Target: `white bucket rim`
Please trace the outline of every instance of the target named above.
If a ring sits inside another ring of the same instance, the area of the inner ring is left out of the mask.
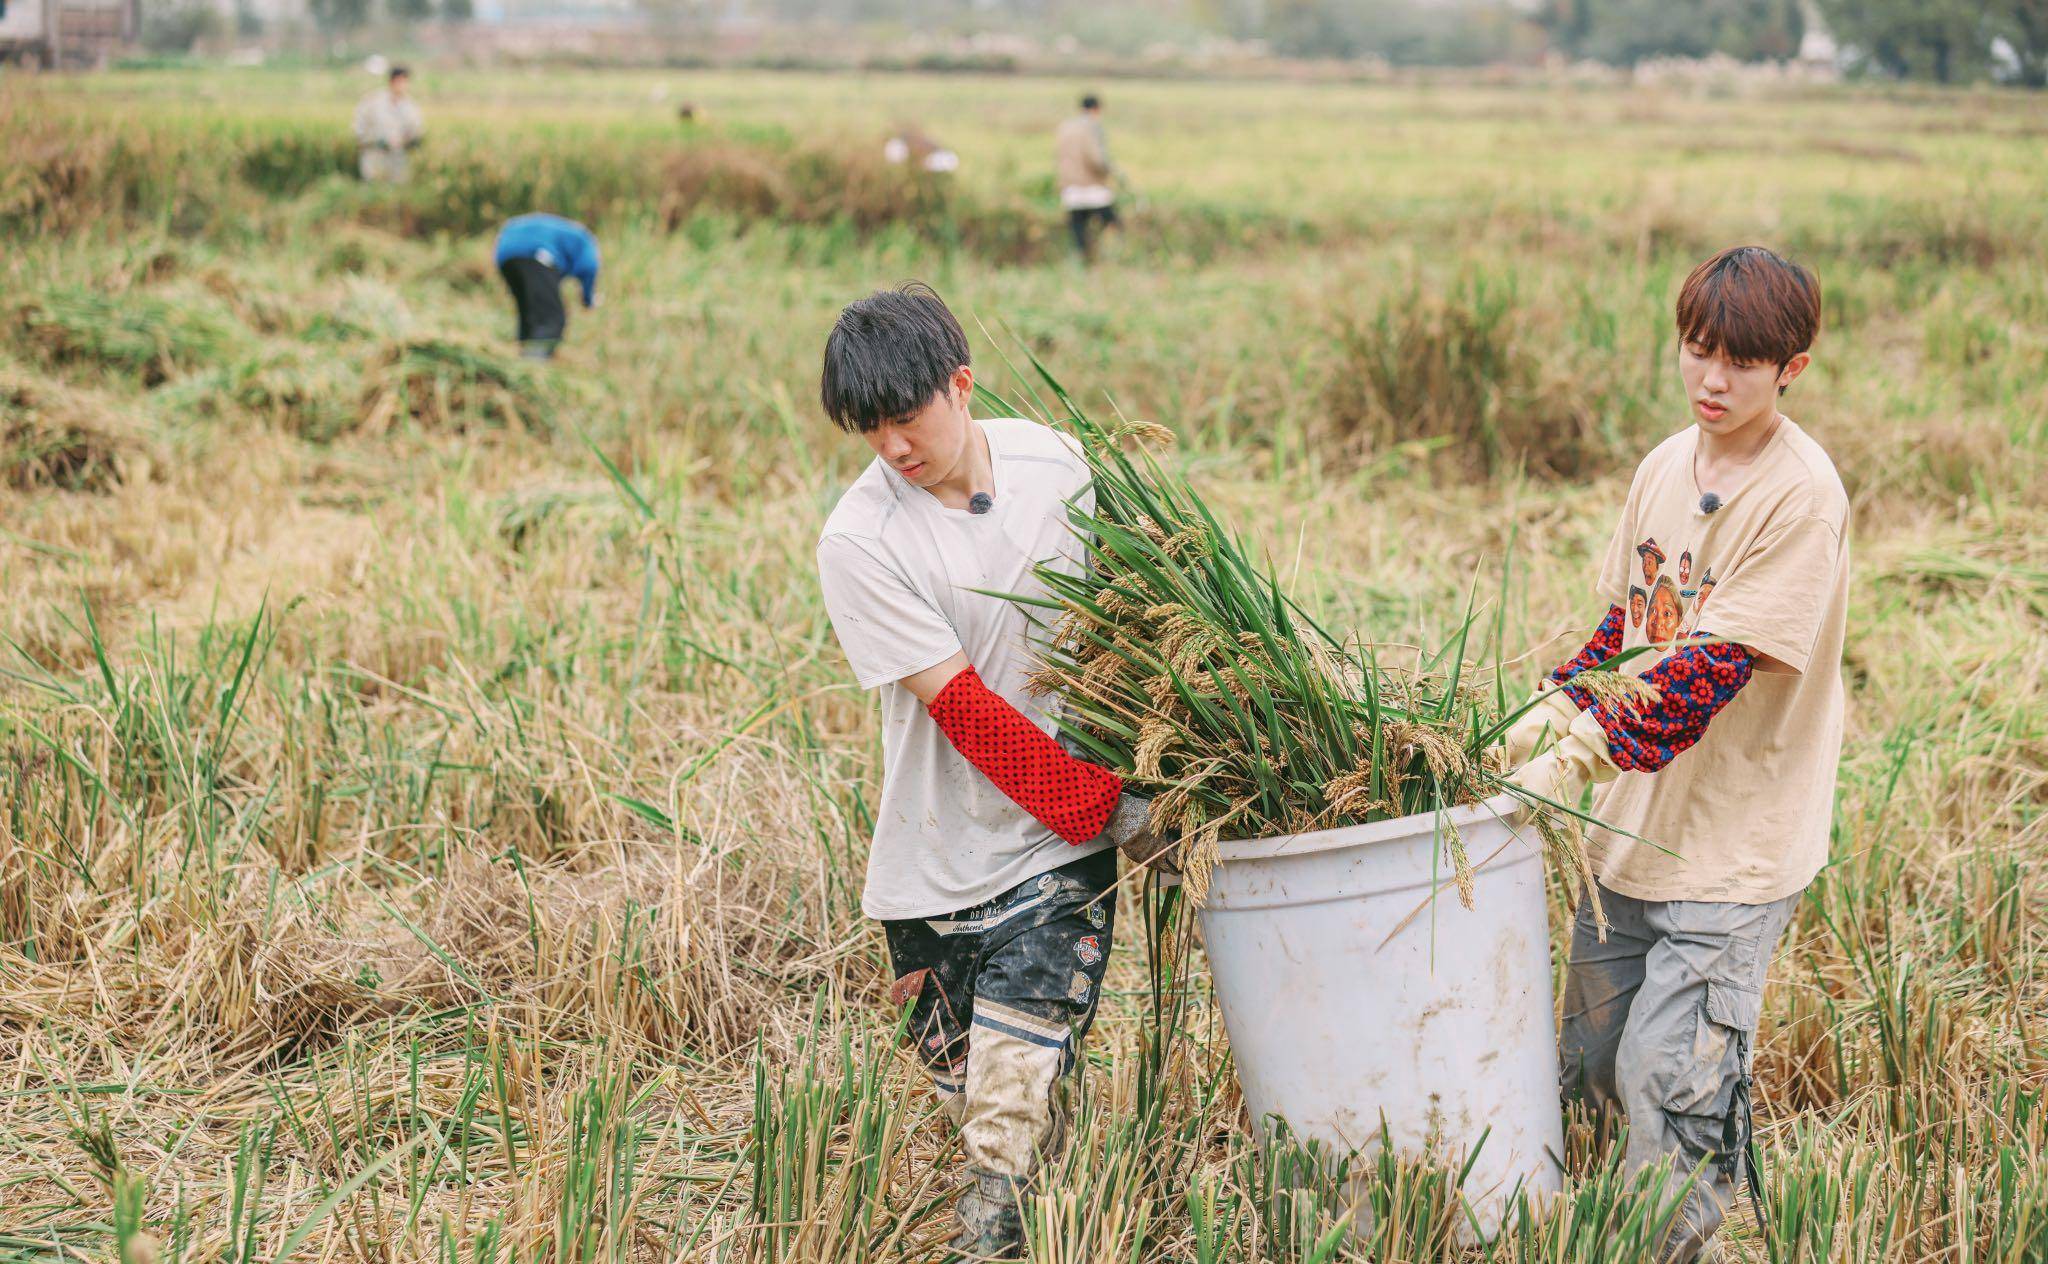
[[[1420,834],[1424,823],[1433,834],[1439,823],[1458,828],[1498,818],[1512,826],[1524,803],[1515,794],[1505,792],[1478,803],[1462,806],[1445,813],[1427,812],[1404,817],[1316,831],[1260,838],[1221,841],[1218,845],[1219,860],[1224,863],[1272,859],[1410,839]]]

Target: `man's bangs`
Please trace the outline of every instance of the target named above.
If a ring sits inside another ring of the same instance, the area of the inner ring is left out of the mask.
[[[1809,348],[1820,324],[1819,286],[1810,272],[1760,247],[1739,247],[1724,251],[1693,270],[1677,298],[1675,324],[1683,340],[1708,355],[1720,354],[1742,365],[1783,365]]]
[[[862,433],[921,411],[945,388],[954,373],[970,363],[969,348],[957,321],[931,287],[913,282],[897,290],[878,292],[843,309],[827,341],[819,389],[825,414],[843,430]]]
[[[1708,356],[1724,355],[1730,360],[1742,366],[1779,363],[1780,346],[1765,336],[1766,331],[1754,321],[1741,319],[1729,303],[1709,300],[1705,309],[1688,324],[1681,315],[1680,334],[1683,341]]]

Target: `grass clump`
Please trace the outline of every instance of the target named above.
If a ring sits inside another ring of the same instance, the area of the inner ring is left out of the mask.
[[[1442,449],[1461,469],[1490,477],[1520,465],[1553,477],[1579,477],[1593,471],[1604,455],[1595,428],[1560,381],[1551,379],[1523,336],[1530,315],[1519,305],[1512,283],[1477,275],[1464,278],[1445,293],[1416,284],[1405,291],[1383,295],[1369,312],[1341,311],[1336,317],[1335,368],[1326,396],[1327,413],[1343,445],[1375,454],[1415,440]]]
[[[81,287],[57,286],[16,308],[13,332],[22,345],[50,364],[73,367],[97,368],[153,388],[182,372],[217,361],[234,343],[230,326],[205,307],[140,292],[112,295]]]
[[[94,406],[79,393],[0,368],[0,485],[19,492],[45,488],[102,493],[124,481],[135,468],[143,448],[137,436],[115,422],[111,410]]]
[[[292,346],[280,351],[243,361],[228,371],[221,388],[228,399],[274,428],[317,442],[326,442],[350,430],[361,417],[362,374],[354,359]]]
[[[244,185],[269,197],[290,197],[330,177],[350,175],[354,166],[355,148],[350,139],[323,127],[317,131],[306,129],[279,130],[273,134],[259,136],[248,141],[237,156],[236,171]]]
[[[359,430],[380,434],[401,418],[427,430],[465,431],[479,426],[524,430],[538,434],[551,434],[558,400],[555,391],[538,368],[476,344],[431,335],[390,341],[377,353],[366,376]]]

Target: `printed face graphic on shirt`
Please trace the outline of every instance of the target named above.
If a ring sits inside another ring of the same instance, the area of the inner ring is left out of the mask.
[[[1636,550],[1641,560],[1644,586],[1648,587],[1656,583],[1659,569],[1666,558],[1653,537],[1647,538],[1638,545]]]
[[[1647,602],[1646,590],[1640,586],[1631,586],[1629,592],[1629,614],[1631,626],[1641,628],[1643,624]]]
[[[1692,553],[1688,550],[1681,553],[1678,563],[1678,582],[1682,585],[1688,583],[1691,577],[1692,559]]]
[[[1683,609],[1676,586],[1669,576],[1659,578],[1650,595],[1645,622],[1645,635],[1651,643],[1667,643],[1676,638]]]
[[[1703,572],[1696,599],[1691,603],[1686,633],[1690,635],[1699,629],[1704,608],[1708,598],[1716,583],[1710,566]]]

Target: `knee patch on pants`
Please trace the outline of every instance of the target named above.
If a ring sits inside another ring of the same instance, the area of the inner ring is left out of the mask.
[[[1072,1030],[1062,1022],[1042,1018],[1011,1006],[980,998],[976,999],[961,1126],[963,1151],[970,1165],[999,1175],[1024,1176],[1034,1168],[1039,1155],[1057,1146],[1062,1123],[1057,1101],[1059,1082],[1073,1062]]]

